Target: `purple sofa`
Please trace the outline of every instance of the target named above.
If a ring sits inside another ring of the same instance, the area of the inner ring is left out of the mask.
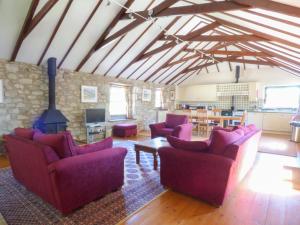
[[[6,146],[14,177],[28,189],[36,194],[59,210],[64,214],[70,213],[71,211],[120,188],[123,184],[124,176],[124,159],[128,150],[124,148],[112,148],[112,139],[108,138],[102,142],[81,147],[75,145],[68,132],[60,134],[51,135],[37,134],[30,135],[28,131],[18,131],[15,135],[9,135],[5,136]]]
[[[162,185],[170,188],[175,191],[190,195],[201,200],[203,200],[216,206],[221,206],[225,198],[244,177],[252,166],[254,162],[258,148],[258,143],[262,132],[253,126],[249,126],[233,130],[227,130],[219,129],[213,130],[210,139],[205,141],[184,141],[171,136],[167,138],[172,147],[161,147],[158,151],[160,157],[161,167],[160,173]]]
[[[170,135],[177,137],[183,140],[191,140],[192,134],[192,124],[188,122],[188,116],[184,115],[168,114],[166,116],[166,121],[161,123],[151,124],[149,125],[151,132],[151,137],[152,139],[158,137],[166,137]]]

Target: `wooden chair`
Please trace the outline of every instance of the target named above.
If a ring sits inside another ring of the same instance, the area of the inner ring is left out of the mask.
[[[181,114],[186,115],[187,115],[190,123],[192,123],[192,110],[190,109],[183,109],[183,113]]]
[[[211,110],[214,116],[221,116],[221,111],[223,110],[219,109],[213,109]],[[212,126],[222,126],[224,125],[221,125],[221,121],[219,120],[212,120],[211,123]]]
[[[195,120],[197,127],[198,135],[200,135],[200,133],[204,133],[207,137],[208,135],[209,129],[208,112],[206,109],[197,109],[196,114],[196,122]]]

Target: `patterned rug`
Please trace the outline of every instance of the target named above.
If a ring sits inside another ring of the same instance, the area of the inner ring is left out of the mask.
[[[125,160],[125,184],[121,190],[107,195],[102,198],[87,205],[77,210],[68,216],[64,216],[50,205],[46,203],[34,194],[28,191],[14,179],[10,168],[0,169],[0,212],[8,224],[19,225],[37,225],[58,224],[107,225],[115,224],[146,204],[165,190],[160,184],[159,177],[159,172],[153,170],[153,159],[151,154],[141,152],[141,164],[136,166],[135,159],[135,153],[133,149],[134,142],[130,141],[117,141],[113,145],[125,147],[129,150]]]

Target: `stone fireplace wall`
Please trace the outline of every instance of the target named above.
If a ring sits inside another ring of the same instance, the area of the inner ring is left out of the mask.
[[[173,110],[175,106],[175,101],[170,98],[170,91],[175,91],[175,87],[155,84],[141,81],[118,79],[85,73],[59,70],[56,79],[56,100],[57,108],[71,121],[68,125],[74,136],[80,140],[85,139],[84,109],[89,108],[105,107],[108,111],[109,105],[109,88],[111,83],[119,83],[131,85],[137,93],[135,104],[135,117],[139,130],[148,129],[148,124],[155,122],[156,116],[154,96],[156,88],[162,88],[166,108]],[[0,78],[4,83],[4,103],[0,103],[0,135],[11,132],[16,127],[31,127],[36,118],[48,107],[48,78],[46,72],[46,68],[29,64],[0,60]],[[81,85],[89,85],[98,87],[98,103],[81,103]],[[152,89],[152,97],[150,102],[144,102],[141,98],[142,88]]]

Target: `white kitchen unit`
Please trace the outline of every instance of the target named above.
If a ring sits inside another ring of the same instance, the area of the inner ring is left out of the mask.
[[[293,115],[293,114],[289,113],[279,112],[248,112],[248,116],[247,123],[250,124],[254,124],[259,128],[263,130],[263,132],[268,133],[289,133],[291,132],[291,128],[289,124]]]
[[[191,85],[193,86],[188,86],[178,87],[176,96],[176,100],[181,101],[199,101],[210,102],[215,101],[217,100],[216,91],[216,85]]]
[[[262,129],[263,129],[263,113],[257,112],[248,112],[247,115],[247,124],[255,124],[257,128]]]
[[[263,130],[267,132],[268,131],[273,132],[271,131],[279,132],[290,133],[291,132],[291,128],[289,124],[292,118],[292,114],[280,113],[264,113],[263,120]]]

